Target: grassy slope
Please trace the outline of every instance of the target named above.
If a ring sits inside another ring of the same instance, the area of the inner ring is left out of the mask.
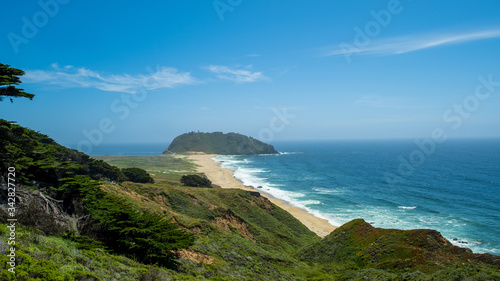
[[[404,230],[375,228],[360,218],[347,223],[337,229],[320,241],[307,246],[295,255],[302,260],[322,264],[343,263],[350,264],[357,268],[378,268],[393,272],[416,271],[433,274],[439,276],[455,266],[467,264],[476,273],[472,276],[485,278],[491,274],[499,278],[500,257],[487,254],[474,254],[468,249],[454,246],[437,231],[426,229]]]
[[[101,249],[86,250],[77,248],[77,243],[55,236],[46,236],[38,231],[32,231],[16,227],[16,255],[18,263],[15,276],[5,270],[11,266],[6,266],[7,258],[5,254],[6,246],[0,242],[0,270],[0,280],[114,280],[155,280],[154,278],[161,280],[167,280],[167,275],[179,279],[182,275],[170,270],[162,269],[152,266],[147,266],[122,256],[109,254]],[[6,240],[9,234],[5,229],[5,225],[0,223],[0,237]]]
[[[324,275],[293,257],[293,254],[306,245],[319,241],[319,237],[309,230],[292,216],[263,197],[253,195],[246,191],[234,189],[214,189],[182,187],[177,184],[144,184],[125,182],[121,186],[108,184],[105,188],[108,192],[119,195],[138,206],[164,215],[175,221],[185,228],[197,234],[197,240],[189,253],[208,263],[202,264],[196,263],[197,258],[182,261],[184,271],[189,275],[216,278],[227,278],[227,280],[302,280],[312,271],[314,275]],[[195,165],[185,160],[180,160],[168,155],[161,156],[129,157],[125,156],[115,157],[102,156],[98,158],[120,167],[140,167],[152,173],[156,183],[163,180],[165,173],[169,175],[168,181],[174,181],[188,171],[195,171]],[[180,166],[178,161],[182,161]]]
[[[288,271],[298,266],[306,266],[293,257],[293,254],[306,245],[318,241],[319,238],[288,213],[274,205],[265,198],[260,196],[256,197],[243,190],[191,188],[150,184],[124,183],[123,188],[110,185],[106,188],[111,192],[120,195],[141,207],[161,213],[169,217],[185,228],[197,234],[197,240],[194,247],[190,250],[191,254],[202,256],[215,262],[210,266],[200,266],[185,259],[183,263],[185,269],[195,275],[212,276],[228,276],[232,280],[253,276],[277,280],[288,280],[284,277],[292,274]]]

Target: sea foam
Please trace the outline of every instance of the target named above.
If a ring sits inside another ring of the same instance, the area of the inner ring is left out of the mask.
[[[406,209],[410,210],[415,209],[418,207],[416,206],[398,206],[398,208],[402,209]]]

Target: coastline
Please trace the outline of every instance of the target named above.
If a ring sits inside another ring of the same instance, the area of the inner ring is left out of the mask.
[[[219,155],[214,154],[196,153],[191,153],[189,154],[175,155],[175,157],[184,158],[191,160],[198,165],[197,171],[206,175],[212,182],[214,184],[221,186],[221,188],[236,188],[248,191],[260,191],[253,187],[244,185],[233,176],[233,171],[229,169],[223,168],[216,162],[211,159]],[[332,226],[327,220],[315,216],[300,208],[295,207],[283,201],[270,196],[266,194],[261,193],[261,195],[269,199],[273,203],[288,212],[320,237],[324,237],[329,234],[339,226]]]

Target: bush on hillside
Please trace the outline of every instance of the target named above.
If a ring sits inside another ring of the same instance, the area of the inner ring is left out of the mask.
[[[93,219],[101,226],[99,233],[91,233],[99,240],[103,241],[106,246],[111,250],[117,253],[126,255],[143,263],[151,264],[155,264],[173,269],[177,267],[178,264],[176,260],[178,256],[174,251],[189,247],[194,244],[194,235],[190,233],[178,228],[178,225],[167,220],[160,215],[152,213],[148,211],[138,212],[136,208],[125,200],[116,196],[108,194],[98,199],[99,194],[84,199],[85,203],[88,207]]]
[[[149,173],[143,169],[139,168],[123,168],[122,171],[125,177],[126,177],[125,181],[126,180],[139,183],[154,183],[154,181],[152,177],[151,177]]]
[[[181,179],[181,184],[182,182],[185,186],[196,187],[212,187],[212,183],[209,179],[195,175],[183,175]]]

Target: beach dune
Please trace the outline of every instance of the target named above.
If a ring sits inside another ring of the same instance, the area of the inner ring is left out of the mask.
[[[191,160],[198,165],[197,171],[206,175],[211,180],[213,184],[221,186],[223,188],[236,188],[251,191],[260,191],[253,187],[244,185],[233,176],[233,171],[222,167],[216,162],[211,159],[217,156],[216,154],[194,153],[188,153],[190,154],[176,155],[176,157],[187,158]],[[332,225],[326,220],[315,216],[300,208],[295,207],[288,204],[287,203],[272,197],[266,194],[260,194],[270,200],[270,201],[288,212],[320,237],[324,237],[337,228],[338,227]]]

